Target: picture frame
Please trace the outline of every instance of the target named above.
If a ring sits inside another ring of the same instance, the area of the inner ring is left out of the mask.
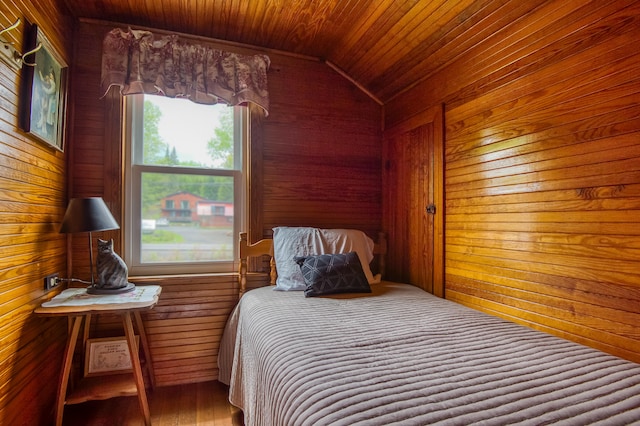
[[[108,337],[106,338],[99,338],[87,339],[86,346],[84,376],[87,377],[111,374],[132,372],[132,367],[127,340],[123,337]],[[139,348],[139,336],[136,334],[136,348]]]
[[[35,24],[26,24],[24,52],[29,52],[41,45],[35,52],[24,57],[22,66],[23,82],[20,110],[21,127],[28,134],[60,151],[64,151],[64,127],[66,114],[68,66]]]

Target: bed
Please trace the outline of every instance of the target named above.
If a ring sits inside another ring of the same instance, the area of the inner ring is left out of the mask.
[[[619,425],[640,424],[640,365],[635,363],[438,298],[414,286],[374,279],[369,285],[369,291],[305,296],[304,291],[277,291],[275,287],[258,288],[245,293],[227,322],[219,354],[220,381],[229,385],[229,401],[243,410],[246,426],[341,425],[507,425]],[[274,254],[275,241],[264,240],[256,251],[245,248],[244,255]],[[293,256],[306,260],[316,255]]]

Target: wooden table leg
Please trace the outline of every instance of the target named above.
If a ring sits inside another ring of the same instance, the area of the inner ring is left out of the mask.
[[[136,343],[134,330],[130,312],[123,313],[123,322],[132,364],[133,374],[135,379],[140,407],[145,420],[145,425],[149,426],[151,425],[150,414],[141,367],[138,349]]]
[[[83,333],[82,345],[83,351],[86,349],[86,344],[90,334],[91,321],[92,317],[91,314],[86,314],[85,317]]]
[[[60,374],[59,386],[58,390],[56,410],[56,426],[61,426],[63,417],[68,382],[78,335],[82,324],[83,316],[76,316],[69,319],[72,323],[67,342],[65,351],[65,355],[62,368]]]
[[[149,373],[151,384],[151,388],[155,390],[155,378],[151,356],[150,348],[149,347],[147,337],[141,317],[140,311],[135,311],[134,316],[140,337],[142,345],[144,355],[146,360],[148,373]]]

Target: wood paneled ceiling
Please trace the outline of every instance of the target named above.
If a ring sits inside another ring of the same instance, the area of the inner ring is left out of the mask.
[[[449,63],[481,40],[498,32],[518,18],[518,14],[534,8],[545,1],[526,1],[515,7],[504,0],[237,0],[64,0],[74,17],[102,20],[173,31],[235,42],[308,56],[325,60],[362,87],[383,104]]]

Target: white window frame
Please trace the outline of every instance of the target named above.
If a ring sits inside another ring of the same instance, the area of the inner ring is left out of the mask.
[[[143,115],[144,95],[129,95],[125,97],[124,114],[124,202],[123,257],[129,268],[129,276],[180,275],[210,273],[230,273],[236,271],[238,244],[238,236],[241,229],[248,229],[248,166],[249,132],[249,113],[247,107],[234,106],[234,169],[206,169],[176,166],[142,165],[142,143],[133,143],[143,139]],[[140,259],[142,227],[141,206],[141,177],[143,173],[190,174],[233,177],[234,185],[234,196],[233,259],[226,261],[158,263],[142,263]]]

